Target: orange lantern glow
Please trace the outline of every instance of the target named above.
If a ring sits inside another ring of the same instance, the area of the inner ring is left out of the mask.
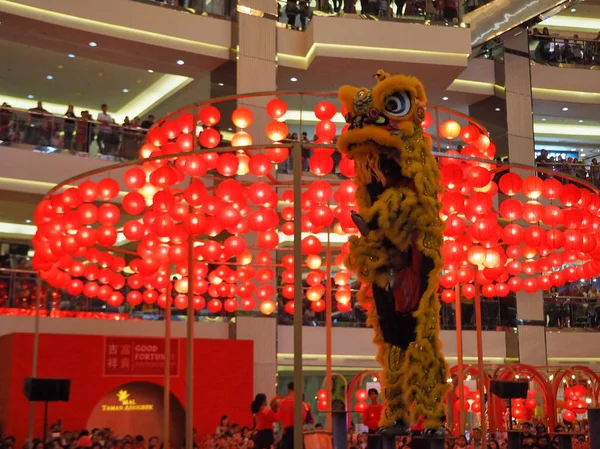
[[[445,138],[450,140],[455,138],[460,135],[461,127],[457,121],[451,120],[445,120],[440,126],[440,134]]]
[[[274,120],[266,125],[265,129],[265,133],[268,138],[274,142],[279,142],[285,139],[288,135],[288,128],[285,122],[281,122]]]
[[[243,107],[238,107],[233,111],[232,116],[232,121],[235,126],[243,129],[248,128],[252,124],[253,120],[253,113],[250,109]]]

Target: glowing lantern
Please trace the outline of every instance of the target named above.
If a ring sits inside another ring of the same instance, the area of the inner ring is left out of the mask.
[[[307,236],[302,240],[301,245],[301,249],[303,254],[318,254],[322,251],[322,246],[321,242],[317,237],[313,236]]]
[[[366,400],[368,397],[368,393],[366,389],[364,389],[360,388],[362,389],[357,389],[355,393],[355,397],[357,401],[366,401]]]
[[[331,103],[327,101],[321,101],[315,106],[314,111],[315,115],[318,119],[322,121],[326,121],[331,120],[334,116],[336,112],[336,107]]]
[[[281,147],[276,147],[272,148],[268,148],[266,151],[266,154],[273,163],[282,163],[288,159],[289,155],[289,149]]]
[[[252,124],[253,120],[253,114],[251,110],[247,108],[243,107],[239,107],[233,111],[232,116],[232,121],[235,126],[242,129],[247,128]]]
[[[309,165],[310,171],[314,174],[318,176],[323,176],[330,173],[333,170],[334,164],[332,157],[322,152],[319,152],[312,155],[309,160]]]
[[[282,117],[286,113],[288,109],[285,101],[278,98],[274,98],[267,103],[266,109],[268,114],[274,119],[278,119]]]
[[[481,133],[477,127],[473,125],[466,125],[460,132],[461,140],[467,144],[471,144],[476,142]]]
[[[474,265],[478,266],[483,264],[486,258],[486,252],[484,248],[480,246],[473,246],[468,249],[467,254],[467,258],[470,263]]]
[[[208,309],[211,313],[215,314],[221,311],[222,309],[222,302],[218,299],[214,298],[208,302]]]
[[[460,135],[461,128],[459,124],[453,120],[447,120],[440,125],[440,134],[445,138],[450,140],[455,138]]]
[[[261,313],[265,315],[270,315],[276,310],[276,306],[274,302],[271,300],[266,300],[261,303],[260,308]]]
[[[326,307],[326,302],[320,299],[311,303],[311,309],[316,312],[319,313],[324,311]]]
[[[199,134],[199,142],[202,147],[211,149],[217,147],[221,140],[221,135],[216,129],[212,128],[206,128]]]
[[[272,169],[272,163],[267,155],[260,154],[256,154],[250,158],[249,163],[249,170],[254,176],[261,177],[268,175]]]
[[[252,139],[251,135],[244,131],[239,131],[234,134],[234,135],[231,140],[231,146],[236,147],[243,147],[252,145]]]
[[[216,168],[219,173],[224,176],[234,176],[237,172],[239,165],[238,159],[235,154],[229,153],[224,153],[219,155],[219,158],[217,162]]]
[[[285,139],[288,135],[288,128],[285,122],[281,122],[274,120],[265,126],[265,133],[268,138],[274,142],[279,142]]]
[[[540,178],[536,176],[531,176],[526,178],[523,182],[522,188],[523,192],[528,198],[532,199],[536,199],[543,194],[544,186],[544,181]]]
[[[213,126],[217,124],[220,120],[221,116],[219,110],[214,106],[210,105],[205,107],[200,111],[199,116],[200,121],[206,126]]]
[[[319,269],[322,265],[322,261],[321,257],[315,254],[309,254],[306,258],[306,264],[310,269],[315,270]]]
[[[118,195],[120,188],[118,182],[113,179],[109,178],[103,178],[98,184],[98,192],[100,199],[105,200],[109,200],[114,199]]]

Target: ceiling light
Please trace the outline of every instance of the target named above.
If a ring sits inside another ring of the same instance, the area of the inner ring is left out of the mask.
[[[542,118],[541,121],[546,121],[546,118]]]
[[[499,108],[495,108],[495,111],[499,112],[500,110],[501,112],[501,108],[497,107]]]
[[[442,98],[443,101],[448,101],[449,99],[449,97],[445,96],[443,97]]]
[[[130,91],[126,88],[125,88],[123,89],[122,90],[123,93],[127,93]]]
[[[26,218],[25,223],[29,223],[28,224],[32,222],[32,220],[31,219],[27,219]]]
[[[583,157],[587,155],[584,153],[580,153],[580,157],[581,156]]]
[[[30,94],[27,96],[27,98],[32,99],[34,98],[34,95]]]
[[[150,73],[154,73],[154,70],[150,69],[148,69],[149,74]]]
[[[296,82],[299,80],[295,77],[291,77],[290,80],[292,82]]]
[[[218,83],[218,87],[219,86],[223,87],[224,85],[224,83]]]
[[[51,75],[47,75],[46,79],[51,80],[53,79],[53,76]]]
[[[583,123],[584,121],[585,120],[581,119],[577,121],[580,123]]]
[[[89,42],[89,46],[92,47],[96,47],[97,45],[97,43],[92,41],[93,42]]]
[[[576,12],[576,8],[573,8],[569,11],[572,13]]]
[[[565,112],[569,110],[569,108],[567,107],[563,107],[562,110],[563,111]]]
[[[179,65],[183,65],[186,63],[182,60],[177,60],[176,64],[177,63]]]
[[[74,54],[70,53],[66,56],[68,56],[68,58],[74,58],[77,56]]]

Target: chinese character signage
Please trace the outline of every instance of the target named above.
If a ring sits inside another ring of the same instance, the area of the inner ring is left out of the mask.
[[[164,376],[165,344],[164,340],[152,338],[120,337],[105,337],[104,360],[104,375],[109,376]],[[171,340],[170,369],[171,376],[177,376],[179,373],[179,346],[177,340]]]

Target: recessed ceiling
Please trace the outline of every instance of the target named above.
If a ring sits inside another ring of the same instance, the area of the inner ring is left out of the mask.
[[[0,98],[7,96],[26,99],[31,95],[36,100],[62,104],[74,104],[80,107],[97,110],[105,102],[111,111],[118,110],[161,78],[162,74],[79,57],[71,58],[66,54],[54,52],[8,41],[0,40],[0,52],[3,61],[0,67]],[[48,80],[46,76],[52,76],[52,80]],[[128,89],[125,94],[122,89]]]

